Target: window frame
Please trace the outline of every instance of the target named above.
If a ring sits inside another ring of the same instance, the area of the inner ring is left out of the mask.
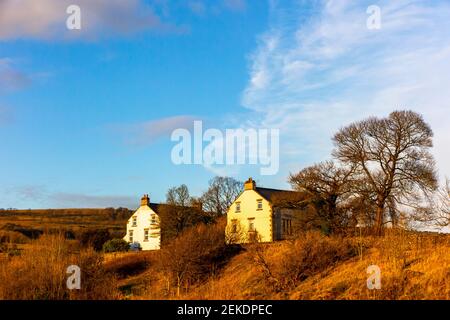
[[[253,217],[251,218],[246,219],[248,220],[248,232],[256,232],[255,222],[255,218]],[[249,227],[252,226],[252,228]]]
[[[129,230],[129,242],[132,243],[133,243],[134,235],[134,230]]]
[[[260,199],[255,200],[257,201],[257,205],[256,210],[259,211],[263,210],[263,201],[264,200]]]
[[[232,233],[237,233],[237,219],[232,219],[231,222],[231,227],[232,225],[231,232]]]

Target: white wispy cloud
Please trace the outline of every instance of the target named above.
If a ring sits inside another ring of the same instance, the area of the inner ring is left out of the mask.
[[[69,207],[84,208],[94,208],[117,207],[122,207],[133,208],[137,206],[137,202],[135,197],[128,196],[114,195],[97,195],[78,193],[70,193],[58,192],[58,193],[49,194],[48,201],[55,206],[65,208]]]
[[[188,8],[196,15],[204,16],[208,14],[216,15],[222,12],[230,11],[239,12],[244,12],[247,8],[247,0],[222,0],[218,1],[198,0],[189,0],[187,3]]]
[[[22,202],[33,201],[42,205],[60,208],[94,208],[117,207],[122,207],[133,208],[137,205],[137,201],[135,197],[124,195],[92,194],[72,192],[58,192],[50,191],[46,186],[40,185],[26,185],[22,186],[14,187],[4,189],[3,194],[12,195],[17,198]]]
[[[186,115],[178,115],[175,116],[151,120],[137,123],[121,124],[115,124],[108,126],[111,132],[120,134],[123,138],[125,143],[129,145],[148,145],[153,143],[157,140],[164,137],[170,139],[171,134],[174,130],[179,128],[190,129],[193,127],[193,123],[196,118],[194,116]]]
[[[179,25],[173,21],[173,12],[182,10],[199,15],[204,15],[210,13],[218,14],[224,11],[232,11],[239,12],[246,9],[246,0],[224,0],[211,2],[203,0],[176,0],[172,1],[164,0],[59,0],[0,0],[0,41],[19,39],[58,40],[77,40],[82,39],[93,40],[105,37],[127,36],[142,32],[167,33],[187,33],[191,30],[187,25]],[[68,17],[66,10],[71,5],[78,5],[81,10],[81,30],[71,31],[66,28],[66,21]]]
[[[352,121],[372,115],[386,115],[395,109],[411,109],[422,113],[435,131],[435,153],[442,175],[450,175],[450,136],[448,126],[450,106],[450,32],[450,3],[446,1],[401,0],[395,1],[376,1],[381,10],[381,30],[369,30],[365,24],[369,15],[365,12],[372,1],[329,0],[316,2],[294,1],[290,3],[270,1],[271,25],[267,31],[259,37],[259,45],[250,57],[250,79],[242,97],[242,106],[253,111],[260,127],[276,127],[281,129],[281,165],[288,170],[296,170],[315,161],[320,161],[329,155],[332,147],[330,138],[336,130]]]
[[[171,32],[183,32],[184,28],[163,21],[156,12],[159,6],[159,1],[150,2],[140,0],[79,0],[75,1],[69,0],[24,0],[20,1],[12,0],[1,0],[0,5],[0,40],[8,40],[20,38],[33,39],[75,39],[84,38],[93,39],[97,37],[112,35],[126,35],[144,31]],[[66,12],[67,6],[77,4],[81,10],[81,30],[69,31],[66,27],[66,21],[69,16]]]

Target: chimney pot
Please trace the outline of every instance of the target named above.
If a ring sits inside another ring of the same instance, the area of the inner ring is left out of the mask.
[[[256,186],[256,184],[254,180],[250,177],[244,184],[244,190],[255,190]]]
[[[144,194],[144,195],[141,199],[141,206],[149,206],[150,202],[150,199],[148,194]]]

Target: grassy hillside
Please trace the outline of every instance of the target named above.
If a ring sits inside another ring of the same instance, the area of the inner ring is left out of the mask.
[[[245,246],[243,250],[229,259],[224,267],[214,274],[210,274],[205,280],[185,284],[179,297],[167,282],[167,270],[161,270],[157,262],[157,253],[151,253],[147,267],[129,276],[122,276],[118,284],[125,297],[132,299],[361,299],[450,299],[450,236],[444,235],[401,232],[392,232],[384,237],[378,238],[368,237],[330,238],[315,234],[305,235],[299,242],[289,241],[262,245],[258,244]],[[367,289],[367,268],[371,265],[378,265],[381,271],[381,290],[371,290]],[[115,260],[121,265],[126,260],[131,261],[142,258],[135,254],[128,254]],[[108,262],[114,266],[114,258]]]
[[[16,233],[21,233],[29,238],[33,238],[32,232],[39,232],[60,230],[77,232],[88,229],[107,229],[112,232],[125,234],[126,228],[126,222],[133,212],[124,208],[115,209],[111,208],[99,209],[93,209],[87,208],[85,209],[47,209],[25,210],[0,210],[0,237],[8,232],[15,232],[17,237],[21,237]]]
[[[27,241],[19,252],[9,249],[7,253],[0,254],[0,299],[450,299],[450,235],[389,230],[384,237],[356,236],[326,236],[313,231],[298,235],[296,239],[268,244],[256,244],[227,246],[224,242],[224,221],[211,225],[199,225],[185,231],[161,250],[152,252],[104,253],[94,251],[76,239],[69,239],[62,234],[46,232],[35,239],[28,238],[23,231],[0,231],[20,233]],[[78,225],[72,219],[81,219],[80,214],[64,215],[60,212],[25,213],[16,216],[14,221],[2,216],[3,226],[21,226],[28,230],[40,227],[39,222],[54,217],[58,222],[53,221],[45,226],[57,227],[82,228],[101,227],[124,228],[123,222],[118,219],[109,221],[104,213],[87,210],[83,212],[85,221]],[[83,290],[75,292],[66,289],[66,267],[72,264],[78,264],[83,272]],[[371,290],[367,288],[367,268],[371,265],[377,265],[381,271],[381,290]]]

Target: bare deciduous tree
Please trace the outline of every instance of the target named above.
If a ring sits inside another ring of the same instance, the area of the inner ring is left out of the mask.
[[[450,180],[446,178],[446,182],[444,186],[438,190],[438,196],[436,208],[437,214],[437,223],[438,225],[443,227],[448,226],[450,225]]]
[[[227,224],[225,230],[225,242],[230,245],[233,244],[237,244],[244,243],[247,239],[247,234],[239,221],[235,221],[235,222],[231,224]]]
[[[334,161],[325,161],[306,168],[295,174],[291,174],[289,178],[289,182],[295,190],[306,192],[318,203],[317,200],[324,204],[321,208],[317,208],[322,219],[324,219],[331,229],[341,224],[342,217],[341,213],[338,209],[338,204],[342,203],[353,191],[351,184],[355,170],[355,166],[350,167],[338,166]]]
[[[215,219],[216,218],[225,215],[229,207],[232,203],[242,191],[243,183],[234,179],[230,177],[223,177],[217,176],[210,181],[208,190],[201,196],[200,200],[202,203],[204,211],[211,213]]]
[[[196,205],[196,199],[190,196],[187,186],[183,184],[177,187],[170,188],[167,193],[166,198],[166,205],[162,205],[159,212],[161,219],[162,241],[165,242],[177,236],[185,229],[201,222],[207,223],[210,219],[204,215],[204,213],[202,209]]]
[[[375,202],[376,207],[375,226],[374,230],[377,235],[381,235],[385,222],[385,215],[389,204],[394,205],[410,205],[418,202],[421,196],[436,189],[437,183],[434,160],[429,150],[432,146],[433,131],[420,115],[411,111],[394,111],[386,118],[380,118],[372,117],[366,120],[354,123],[340,130],[334,137],[335,149],[332,154],[342,162],[355,167],[363,174],[376,197]]]
[[[183,231],[179,236],[168,243],[159,253],[161,259],[158,259],[159,267],[165,274],[169,285],[174,284],[176,288],[177,296],[180,297],[182,287],[188,288],[189,284],[193,284],[214,274],[218,268],[220,268],[222,263],[226,263],[228,257],[236,252],[236,249],[230,250],[225,243],[225,221],[221,221],[210,225],[201,224]]]
[[[192,201],[192,198],[189,193],[188,187],[184,184],[181,185],[177,187],[173,187],[168,190],[166,196],[166,200],[167,204],[175,205],[184,207],[189,206]]]

